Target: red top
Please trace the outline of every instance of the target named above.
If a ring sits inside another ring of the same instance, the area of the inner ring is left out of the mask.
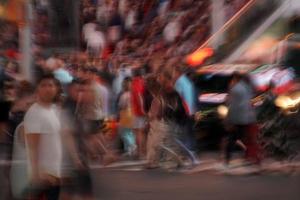
[[[5,52],[5,54],[8,58],[13,59],[17,59],[18,57],[18,52],[16,50],[12,49],[7,49]]]
[[[141,77],[134,77],[132,81],[132,102],[132,106],[133,114],[136,116],[143,116],[145,115],[144,108],[144,100],[145,86],[145,82],[143,78]]]

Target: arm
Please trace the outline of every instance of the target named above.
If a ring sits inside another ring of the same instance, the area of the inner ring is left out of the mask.
[[[28,156],[29,160],[31,164],[32,170],[32,174],[33,178],[37,178],[39,175],[38,161],[39,157],[38,155],[39,155],[38,151],[40,142],[40,137],[41,137],[39,133],[27,133],[25,136],[26,142],[27,140]]]
[[[141,110],[143,114],[145,114],[144,103],[142,95],[139,94],[138,96],[138,100],[142,110]]]
[[[150,120],[152,120],[158,118],[162,117],[161,116],[161,106],[159,100],[156,98],[154,98],[151,104],[150,111],[149,109],[148,116]]]
[[[63,140],[71,157],[73,161],[76,166],[77,167],[82,168],[83,166],[78,154],[77,147],[76,149],[76,144],[74,138],[71,133],[71,130],[64,130],[63,132],[64,140]]]
[[[61,132],[63,140],[62,138],[62,141],[63,143],[66,147],[66,149],[70,156],[73,162],[76,166],[77,167],[81,168],[82,167],[82,163],[79,157],[78,151],[75,139],[75,137],[73,134],[76,129],[76,120],[71,117],[70,117],[69,113],[70,114],[67,110],[63,110],[62,114],[61,115],[61,121],[62,121],[64,125]]]

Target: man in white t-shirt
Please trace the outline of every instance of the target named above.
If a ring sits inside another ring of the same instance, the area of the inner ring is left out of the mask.
[[[60,133],[61,129],[61,125],[59,117],[59,110],[54,102],[58,94],[58,82],[53,75],[47,75],[42,77],[38,84],[36,93],[37,97],[37,101],[30,108],[27,112],[24,119],[24,124],[26,148],[28,160],[28,171],[31,182],[30,196],[35,196],[38,198],[45,196],[49,199],[53,200],[58,199],[60,189],[59,185],[61,174],[62,152],[61,138]]]

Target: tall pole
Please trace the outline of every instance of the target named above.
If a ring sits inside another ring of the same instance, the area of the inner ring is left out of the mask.
[[[32,33],[31,26],[33,19],[33,7],[31,1],[32,0],[27,0],[25,1],[24,2],[25,18],[25,22],[22,27],[21,25],[19,28],[19,39],[21,54],[21,58],[20,62],[21,68],[21,72],[24,77],[26,81],[34,82],[35,80],[34,79],[32,67],[32,39],[31,41]]]
[[[212,14],[211,12],[212,24],[211,35],[215,34],[225,23],[225,7],[224,0],[211,0],[212,6]],[[220,44],[223,40],[223,36],[221,35],[220,35],[212,41],[212,47],[216,49]]]

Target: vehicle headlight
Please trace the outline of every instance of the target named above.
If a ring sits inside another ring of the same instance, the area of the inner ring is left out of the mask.
[[[217,110],[218,114],[221,118],[226,118],[228,114],[228,107],[225,106],[225,105],[222,105],[218,106]]]
[[[283,109],[287,109],[292,108],[296,105],[296,102],[294,100],[287,96],[279,96],[275,101],[275,105]]]

